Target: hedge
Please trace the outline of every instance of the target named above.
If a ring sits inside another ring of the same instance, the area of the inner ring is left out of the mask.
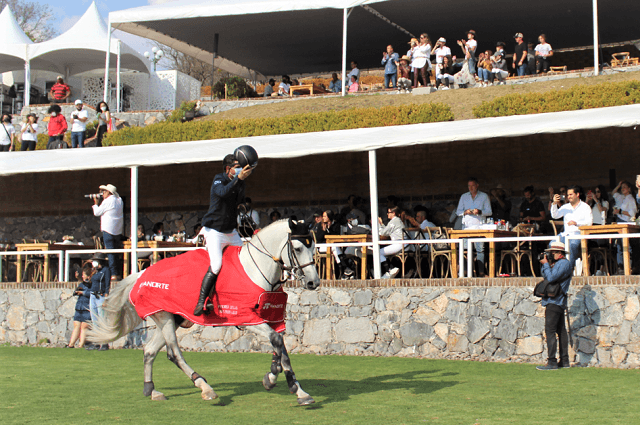
[[[412,104],[400,106],[388,106],[380,108],[366,108],[292,115],[279,118],[267,118],[209,121],[194,121],[183,123],[162,122],[145,127],[130,127],[106,135],[106,144],[110,146],[117,145],[129,145],[151,143],[166,143],[178,141],[188,141],[299,133],[375,127],[447,121],[451,121],[454,117],[449,106],[442,104]]]
[[[565,111],[625,105],[640,103],[640,81],[634,80],[618,83],[604,83],[596,85],[580,85],[564,90],[551,91],[542,93],[516,94],[507,95],[490,101],[485,101],[481,104],[473,107],[473,114],[478,118],[518,115]]]

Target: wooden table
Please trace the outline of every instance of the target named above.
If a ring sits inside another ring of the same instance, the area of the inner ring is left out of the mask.
[[[157,241],[152,240],[148,241],[138,241],[138,248],[172,248],[193,247],[197,246],[195,244],[186,242],[179,242]],[[129,275],[130,269],[129,265],[130,259],[131,241],[123,241],[124,249],[130,250],[124,253],[124,261],[123,278]],[[158,251],[153,251],[153,263],[154,263],[160,260],[160,255]]]
[[[621,234],[640,233],[640,226],[636,225],[633,223],[613,223],[615,224],[601,225],[597,225],[583,226],[579,227],[581,235],[600,234],[614,233]],[[631,266],[629,248],[629,239],[627,238],[622,239],[624,264],[624,275],[631,275]],[[583,269],[583,276],[589,276],[589,267],[587,245],[587,240],[582,238],[581,242]]]
[[[372,241],[372,235],[360,234],[358,235],[326,235],[325,238],[326,243],[363,243]],[[367,254],[366,245],[361,247],[361,279],[366,279],[367,273]],[[326,252],[326,276],[328,280],[331,277],[332,261],[331,247],[329,245]]]
[[[16,251],[43,251],[60,250],[64,251],[69,250],[76,250],[93,249],[93,246],[59,243],[44,242],[40,243],[19,243],[15,244]],[[17,258],[16,275],[16,282],[22,282],[22,275],[23,271],[22,256],[18,254]],[[50,276],[50,259],[48,254],[44,254],[44,280],[47,281]],[[59,276],[59,280],[63,277]]]
[[[330,93],[326,89],[314,84],[304,84],[300,85],[290,85],[290,93],[297,92],[301,94],[308,92],[310,95],[314,95],[314,93]]]
[[[511,231],[492,229],[467,229],[463,230],[449,230],[450,239],[473,238],[499,238],[516,237],[518,233]],[[489,277],[495,277],[496,273],[495,241],[489,241]],[[453,256],[452,261],[452,276],[458,277],[458,262],[457,243],[452,243]]]

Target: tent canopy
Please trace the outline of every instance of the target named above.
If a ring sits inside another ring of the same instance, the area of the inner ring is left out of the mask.
[[[107,26],[100,15],[94,1],[76,24],[63,34],[51,40],[41,43],[34,44],[27,46],[32,69],[42,69],[64,74],[68,71],[69,75],[75,75],[98,69],[104,69],[105,51],[107,44],[108,31]],[[148,60],[124,43],[121,46],[121,63],[122,68],[148,73]],[[112,38],[110,47],[113,64],[115,64],[119,40]]]
[[[27,52],[26,45],[33,43],[17,24],[15,17],[7,4],[0,14],[0,73],[24,68]]]
[[[630,105],[586,110],[435,123],[323,132],[169,143],[160,145],[150,144],[104,148],[97,151],[90,149],[56,150],[0,154],[0,176],[25,173],[52,172],[181,164],[214,161],[220,161],[239,145],[250,144],[259,152],[261,158],[290,158],[329,153],[367,151],[386,148],[439,143],[532,135],[616,127],[629,127],[640,125],[640,105]]]
[[[214,33],[220,34],[218,55],[228,60],[267,75],[332,71],[340,68],[342,47],[343,9],[354,7],[348,21],[347,58],[358,61],[361,68],[379,67],[382,54],[388,44],[394,45],[397,52],[403,54],[408,48],[409,35],[365,8],[371,8],[413,35],[427,32],[433,41],[442,36],[446,38],[453,54],[462,55],[454,40],[466,38],[466,30],[476,29],[480,50],[494,49],[497,41],[507,42],[507,52],[512,50],[514,32],[523,32],[527,41],[536,42],[538,34],[545,33],[553,48],[580,46],[590,43],[593,38],[591,2],[580,0],[540,0],[530,3],[515,2],[511,0],[494,0],[490,5],[472,0],[456,0],[449,2],[413,0],[224,0],[213,2],[206,0],[186,0],[113,12],[109,14],[111,25],[120,30],[152,39],[207,62],[211,60]],[[639,39],[635,20],[640,14],[640,3],[636,0],[618,0],[600,8],[600,42],[605,43]]]

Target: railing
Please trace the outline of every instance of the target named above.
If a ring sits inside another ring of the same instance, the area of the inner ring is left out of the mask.
[[[3,271],[4,269],[3,264],[5,260],[4,257],[7,256],[11,256],[15,255],[21,262],[21,256],[26,255],[36,255],[40,256],[47,255],[58,255],[58,276],[62,276],[63,272],[63,250],[41,251],[37,251],[0,251],[0,282],[4,281]],[[25,268],[26,271],[26,265]]]

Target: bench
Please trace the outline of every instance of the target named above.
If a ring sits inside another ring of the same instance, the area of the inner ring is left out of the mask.
[[[611,67],[624,66],[635,65],[639,65],[640,58],[635,58],[630,56],[630,52],[618,52],[618,53],[612,53]]]
[[[549,73],[562,72],[567,72],[567,67],[566,65],[564,66],[550,66],[549,69]]]

